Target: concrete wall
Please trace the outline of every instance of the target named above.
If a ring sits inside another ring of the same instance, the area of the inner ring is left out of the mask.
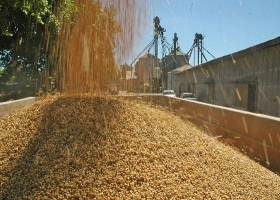
[[[190,121],[214,137],[218,137],[229,144],[234,146],[257,162],[274,171],[280,172],[280,134],[279,130],[280,124],[280,118],[263,115],[220,106],[212,105],[200,102],[186,100],[158,95],[151,95],[149,96],[126,96],[118,97],[127,100],[138,100],[147,102],[151,102],[155,105],[163,106],[175,112],[184,119]]]
[[[0,103],[0,118],[4,116],[4,115],[8,115],[9,114],[16,109],[18,109],[26,106],[31,105],[35,102],[37,98],[35,97],[29,97],[27,98],[26,98],[18,100],[6,102]]]
[[[210,61],[199,66],[196,66],[183,72],[176,74],[176,83],[174,83],[178,88],[181,84],[182,92],[191,92],[192,88],[199,101],[229,107],[245,110],[257,113],[261,113],[273,116],[280,117],[280,36],[278,38],[232,54]]]

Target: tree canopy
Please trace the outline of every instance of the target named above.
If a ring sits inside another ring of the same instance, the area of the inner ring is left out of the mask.
[[[15,76],[17,82],[25,81],[31,77],[37,76],[39,71],[44,67],[46,51],[44,47],[45,29],[47,24],[53,26],[53,28],[59,27],[57,26],[58,21],[52,11],[52,4],[56,2],[52,0],[46,1],[48,0],[0,0],[0,61],[1,65],[4,69],[0,78],[0,82],[5,82],[10,81],[11,77]]]
[[[68,70],[63,71],[62,65],[67,67],[77,52],[70,52],[68,48],[75,48],[83,60],[88,59],[85,68],[94,67],[89,62],[97,65],[92,71],[91,78],[98,79],[97,83],[103,84],[110,81],[107,77],[97,77],[93,74],[104,73],[118,74],[115,62],[114,63],[115,34],[121,30],[115,19],[116,14],[113,7],[102,7],[101,2],[89,0],[82,2],[74,0],[0,0],[0,64],[3,68],[0,75],[0,83],[13,82],[27,86],[34,91],[41,87],[45,90],[62,89],[61,77],[68,75],[62,80],[72,80]],[[83,50],[81,55],[78,49],[82,46]],[[79,61],[81,65],[81,62],[85,65],[84,61]],[[75,69],[77,73],[80,69]],[[75,35],[74,39],[71,34]],[[94,44],[90,46],[87,44]],[[75,62],[76,65],[80,64]]]
[[[0,0],[0,64],[1,70],[0,79],[0,83],[15,83],[21,86],[19,91],[22,95],[25,89],[33,92],[33,95],[39,91],[46,92],[51,92],[55,90],[62,92],[72,91],[93,92],[100,90],[103,86],[118,80],[121,75],[116,63],[128,58],[138,37],[139,37],[142,29],[139,30],[140,25],[146,22],[148,15],[147,5],[149,5],[148,0],[143,1],[135,0]],[[119,45],[115,45],[117,41]]]

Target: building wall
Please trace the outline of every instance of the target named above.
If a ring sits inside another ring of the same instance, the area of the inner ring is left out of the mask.
[[[278,38],[232,54],[210,61],[199,66],[196,66],[183,72],[176,74],[176,88],[178,91],[180,85],[182,92],[194,92],[196,95],[199,101],[238,109],[280,117],[280,36]]]
[[[162,70],[162,87],[165,89],[173,89],[175,92],[177,82],[175,81],[176,77],[173,77],[174,75],[172,71],[172,77],[171,75],[171,71],[184,65],[188,64],[185,54],[181,52],[177,52],[179,53],[176,56],[176,67],[175,64],[175,58],[173,54],[171,54],[162,58],[161,66],[160,66]]]
[[[138,80],[137,83],[138,84],[137,87],[140,88],[141,92],[151,92],[152,88],[156,83],[155,84],[155,79],[157,76],[157,74],[156,67],[159,66],[159,61],[157,58],[150,54],[146,54],[146,55],[140,58],[139,59],[135,66],[136,75]]]
[[[173,54],[165,57],[164,58],[163,65],[165,65],[161,67],[167,67],[167,71],[169,71],[175,68],[175,59]],[[185,55],[180,53],[179,55],[176,55],[176,68],[187,64],[187,59],[186,61]]]

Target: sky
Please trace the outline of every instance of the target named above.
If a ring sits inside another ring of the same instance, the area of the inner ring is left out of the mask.
[[[195,33],[203,34],[204,48],[210,52],[216,58],[218,58],[250,47],[262,43],[280,36],[280,0],[151,0],[150,20],[147,26],[147,33],[142,36],[140,40],[141,41],[137,47],[139,53],[152,41],[154,36],[153,27],[153,18],[157,15],[160,19],[160,25],[167,30],[164,34],[168,43],[172,44],[175,31],[179,39],[178,42],[181,49],[185,54],[189,51],[194,41]],[[204,52],[208,61],[214,58],[206,52]],[[161,46],[159,41],[159,58],[161,58]],[[190,64],[193,64],[193,58],[190,58]]]

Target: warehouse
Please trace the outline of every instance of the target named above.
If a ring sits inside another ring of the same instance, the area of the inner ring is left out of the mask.
[[[193,92],[199,101],[248,111],[258,113],[279,117],[280,117],[280,37],[274,39],[240,51],[210,61],[194,67],[188,68],[182,71],[172,72],[172,89],[176,91],[187,92]]]

